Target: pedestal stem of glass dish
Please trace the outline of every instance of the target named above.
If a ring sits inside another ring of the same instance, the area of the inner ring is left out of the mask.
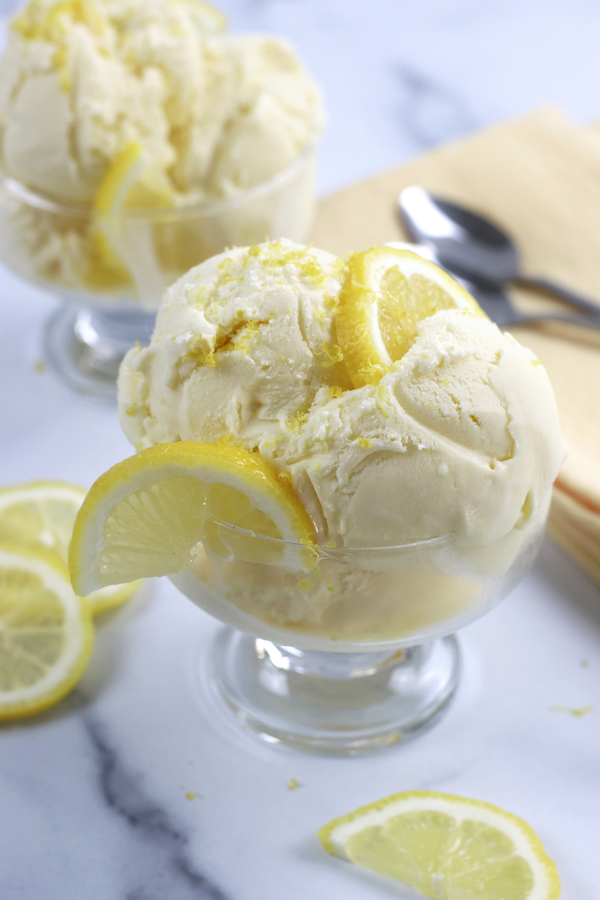
[[[393,744],[417,733],[433,722],[449,702],[457,687],[460,671],[460,660],[457,640],[452,636],[416,646],[393,651],[361,653],[344,653],[300,650],[263,640],[227,628],[220,631],[213,646],[205,681],[214,694],[243,725],[271,743],[282,743],[303,750],[322,753],[357,754]]]
[[[155,314],[143,311],[92,309],[82,309],[67,306],[58,309],[47,323],[44,344],[45,357],[50,367],[63,383],[82,394],[102,400],[116,400],[116,381],[120,364],[127,351],[138,341],[143,345],[149,342],[155,324]]]

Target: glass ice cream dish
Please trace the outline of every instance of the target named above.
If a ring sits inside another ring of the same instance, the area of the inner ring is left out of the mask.
[[[204,610],[229,626],[220,631],[208,659],[198,659],[197,676],[204,696],[212,694],[245,726],[270,741],[310,751],[354,754],[393,744],[429,726],[450,702],[458,685],[461,668],[459,646],[454,632],[487,612],[511,591],[531,566],[544,533],[544,515],[526,529],[506,571],[467,570],[451,536],[402,544],[395,547],[319,548],[314,570],[307,571],[297,564],[268,561],[307,554],[303,545],[280,542],[216,521],[215,531],[229,555],[218,555],[202,545],[192,565],[171,579],[182,592]],[[290,622],[289,610],[300,618]]]
[[[98,479],[82,508],[71,545],[71,573],[77,593],[147,575],[167,575],[187,597],[226,626],[197,666],[203,702],[217,704],[235,721],[268,740],[315,752],[357,753],[394,743],[432,723],[453,697],[460,676],[460,653],[454,632],[494,607],[530,568],[543,535],[552,484],[564,456],[554,396],[542,362],[485,317],[473,299],[440,268],[408,251],[385,247],[354,254],[346,260],[284,240],[225,252],[197,266],[166,291],[150,345],[129,350],[118,377],[121,425],[138,452]]]
[[[78,391],[98,398],[113,398],[119,365],[130,346],[149,342],[161,296],[168,285],[194,265],[230,246],[283,237],[305,241],[314,215],[316,149],[324,120],[320,93],[285,40],[261,36],[228,36],[222,14],[198,0],[29,0],[10,20],[5,16],[6,45],[0,65],[0,261],[23,278],[56,295],[64,304],[48,322],[44,336],[46,361],[63,382]]]

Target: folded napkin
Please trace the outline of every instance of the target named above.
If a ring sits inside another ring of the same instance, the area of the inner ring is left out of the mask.
[[[584,129],[569,122],[558,109],[548,108],[492,128],[432,152],[412,162],[344,190],[322,201],[312,235],[315,245],[339,255],[395,240],[409,240],[396,215],[396,199],[401,188],[419,183],[434,192],[487,214],[512,234],[520,247],[524,274],[549,278],[600,302],[600,125]],[[600,332],[553,323],[511,328],[521,343],[531,347],[545,363],[557,396],[563,431],[570,453],[555,485],[548,531],[596,581],[600,582]],[[521,309],[564,308],[536,291],[515,288],[509,291],[516,305]]]

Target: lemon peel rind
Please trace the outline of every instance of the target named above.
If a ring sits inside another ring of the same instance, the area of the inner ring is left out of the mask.
[[[291,486],[279,480],[276,472],[259,457],[230,443],[175,442],[156,445],[118,463],[100,477],[91,488],[78,514],[69,550],[69,568],[75,592],[86,595],[105,586],[98,579],[99,561],[106,544],[104,536],[104,525],[112,509],[128,496],[157,482],[175,476],[195,477],[207,484],[220,482],[220,476],[227,476],[227,483],[244,492],[256,508],[261,509],[266,495],[270,501],[268,513],[287,541],[292,538],[299,544],[315,546],[314,530],[310,519]],[[93,566],[83,564],[85,560],[93,560]],[[256,484],[249,483],[250,479],[256,479]]]
[[[71,493],[73,497],[81,501],[85,497],[86,489],[73,483],[49,480],[39,480],[0,487],[0,512],[7,506],[20,500],[27,501],[31,499],[32,492],[44,492],[48,498],[54,498],[61,499],[67,493]]]
[[[70,582],[67,568],[56,555],[51,552],[2,541],[0,545],[0,566],[20,569],[38,575],[44,585],[61,599],[66,616],[65,629],[71,625],[79,640],[70,642],[69,651],[59,664],[52,666],[46,676],[33,685],[12,692],[0,692],[0,722],[9,721],[34,715],[52,707],[67,695],[79,681],[88,664],[94,645],[94,630],[91,611],[85,599],[74,594]]]
[[[540,839],[528,823],[519,817],[486,802],[439,792],[423,791],[412,791],[394,794],[355,810],[347,815],[334,819],[317,831],[325,852],[351,862],[345,848],[347,840],[353,835],[367,828],[383,824],[395,815],[423,810],[446,813],[458,822],[468,819],[475,819],[504,833],[511,839],[516,849],[516,854],[522,856],[530,866],[534,875],[534,890],[528,895],[527,900],[558,900],[561,892],[560,882],[555,864],[545,851]]]
[[[85,597],[93,616],[99,615],[103,613],[117,608],[125,604],[140,588],[144,582],[143,578],[126,584],[105,586]]]

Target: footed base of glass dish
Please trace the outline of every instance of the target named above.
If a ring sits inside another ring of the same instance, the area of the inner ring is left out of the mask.
[[[68,307],[60,307],[47,322],[44,337],[45,358],[51,370],[70,389],[98,400],[115,401],[117,392],[116,383],[120,364],[127,351],[138,341],[143,345],[149,342],[155,324],[155,315],[142,311],[124,312]]]
[[[225,627],[216,636],[208,661],[207,684],[243,727],[251,730],[269,743],[280,743],[304,751],[327,754],[356,755],[388,746],[411,737],[432,724],[449,703],[457,687],[460,674],[460,652],[454,635],[408,649],[378,653],[348,653],[304,651],[282,646]]]

